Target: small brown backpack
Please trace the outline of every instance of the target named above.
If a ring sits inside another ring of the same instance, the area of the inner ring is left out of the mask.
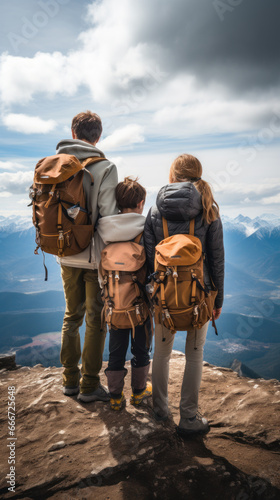
[[[144,247],[139,244],[142,233],[133,241],[111,243],[104,248],[101,254],[101,259],[99,271],[103,281],[103,298],[104,302],[103,315],[103,322],[107,323],[108,327],[116,330],[131,328],[133,339],[135,335],[135,327],[139,325],[143,325],[149,316],[151,316],[148,299],[145,292],[145,286],[147,270],[146,267],[146,256]],[[147,339],[147,345],[149,345],[147,329],[146,331]]]
[[[89,213],[86,208],[86,203],[83,185],[83,178],[85,170],[90,176],[92,187],[94,182],[92,175],[84,168],[93,163],[104,160],[104,157],[92,157],[80,162],[74,155],[58,154],[41,159],[35,167],[34,182],[30,189],[30,196],[33,207],[33,223],[36,229],[36,240],[37,247],[34,251],[37,255],[39,247],[43,251],[60,257],[78,254],[88,246],[93,236],[93,228]]]
[[[164,235],[164,239],[155,247],[155,271],[151,276],[154,282],[154,284],[151,296],[155,309],[155,323],[162,324],[174,333],[177,331],[185,331],[189,328],[201,328],[211,317],[217,334],[212,315],[215,299],[217,294],[217,290],[213,283],[213,290],[209,290],[204,283],[203,276],[203,258],[202,245],[200,239],[194,236],[194,218],[190,222],[189,234],[177,234],[169,237],[167,220],[162,217]]]

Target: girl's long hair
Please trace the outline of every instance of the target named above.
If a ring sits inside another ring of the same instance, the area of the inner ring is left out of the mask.
[[[189,154],[182,154],[174,160],[171,166],[169,176],[169,183],[184,182],[192,182],[201,195],[203,210],[203,219],[209,224],[219,217],[219,206],[215,200],[209,183],[201,179],[202,171],[202,166],[199,160],[195,157]]]

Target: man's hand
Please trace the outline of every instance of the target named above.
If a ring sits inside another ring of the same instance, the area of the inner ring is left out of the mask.
[[[216,320],[220,317],[222,310],[222,308],[216,308],[213,310],[214,320]]]

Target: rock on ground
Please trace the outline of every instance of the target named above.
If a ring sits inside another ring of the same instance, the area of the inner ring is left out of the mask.
[[[127,399],[127,405],[120,413],[111,411],[108,403],[99,402],[84,404],[77,401],[77,397],[67,397],[62,394],[61,382],[62,368],[45,368],[40,365],[32,368],[24,367],[14,371],[2,371],[0,412],[1,430],[1,472],[0,497],[4,499],[55,499],[60,500],[83,499],[105,500],[194,499],[220,499],[224,500],[273,499],[280,498],[279,432],[280,400],[280,382],[273,380],[239,378],[236,373],[228,369],[215,367],[205,363],[199,405],[211,423],[211,432],[206,436],[184,440],[176,435],[175,427],[179,420],[178,412],[181,382],[185,363],[183,354],[173,352],[170,369],[170,408],[172,416],[166,423],[158,423],[153,420],[151,401],[146,401],[139,409],[130,405],[130,371],[126,378],[125,394]],[[9,386],[16,386],[16,493],[8,491],[6,475],[9,471],[8,458],[9,453],[7,415]],[[102,383],[106,383],[102,373]]]

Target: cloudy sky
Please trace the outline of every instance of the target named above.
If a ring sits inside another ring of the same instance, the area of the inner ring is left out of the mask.
[[[71,118],[78,112],[89,109],[98,113],[103,118],[104,130],[100,147],[117,164],[120,180],[125,175],[138,175],[149,192],[148,203],[152,202],[159,187],[167,183],[170,164],[178,154],[186,152],[196,155],[204,166],[204,178],[211,183],[223,214],[234,216],[241,213],[253,216],[266,212],[280,213],[280,177],[279,173],[280,143],[280,33],[279,29],[280,5],[278,0],[142,0],[10,0],[1,3],[0,24],[1,31],[0,82],[1,153],[0,164],[0,215],[27,214],[27,188],[31,184],[34,166],[40,158],[54,153],[58,140],[70,137]]]

